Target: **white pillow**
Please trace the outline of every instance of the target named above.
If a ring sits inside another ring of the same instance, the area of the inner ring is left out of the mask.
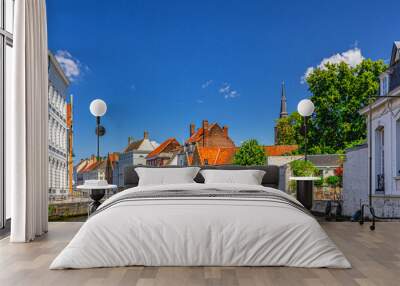
[[[225,170],[207,169],[200,172],[204,178],[206,184],[213,183],[219,183],[240,184],[257,185],[261,185],[264,176],[266,172],[261,170]]]
[[[151,168],[139,167],[135,169],[139,177],[138,186],[154,185],[177,184],[194,183],[194,179],[201,168],[196,167],[178,168]]]

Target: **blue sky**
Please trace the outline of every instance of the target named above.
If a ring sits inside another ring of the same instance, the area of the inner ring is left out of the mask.
[[[141,138],[144,130],[149,130],[151,138],[160,142],[170,137],[176,137],[181,143],[187,138],[190,121],[200,126],[202,118],[229,126],[231,136],[238,146],[244,139],[255,138],[264,144],[273,144],[273,126],[279,112],[281,82],[285,80],[289,111],[295,110],[299,100],[308,96],[307,85],[300,82],[309,67],[316,67],[325,59],[357,63],[362,57],[376,59],[389,59],[392,42],[400,39],[400,26],[398,20],[398,1],[385,1],[384,5],[378,1],[182,1],[124,0],[106,1],[100,0],[47,0],[49,47],[64,64],[67,74],[72,80],[69,92],[74,95],[74,109],[75,153],[78,159],[96,152],[96,140],[94,132],[95,121],[89,111],[89,104],[95,97],[107,101],[108,111],[102,121],[108,132],[101,140],[101,152],[121,151],[126,145],[128,136]]]

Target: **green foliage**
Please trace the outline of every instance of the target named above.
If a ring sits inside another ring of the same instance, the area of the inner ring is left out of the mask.
[[[251,139],[244,142],[236,153],[234,157],[234,164],[239,165],[247,166],[254,165],[265,165],[267,157],[264,149],[263,146],[259,145],[258,141],[254,139]]]
[[[320,177],[320,179],[315,181],[314,182],[314,186],[318,187],[322,187],[324,183],[324,181],[323,177]]]
[[[53,216],[55,211],[55,207],[51,205],[48,205],[48,216]]]
[[[345,63],[333,64],[327,64],[324,69],[316,68],[306,79],[308,88],[312,95],[310,99],[312,100],[315,106],[315,113],[308,121],[308,130],[307,134],[308,142],[308,154],[343,154],[346,149],[364,143],[366,138],[366,126],[364,118],[360,115],[358,111],[369,104],[370,95],[376,95],[379,88],[379,76],[387,67],[382,60],[374,61],[368,59],[363,61],[355,67],[351,67]],[[280,135],[278,139],[278,144],[295,144],[299,145],[298,154],[304,153],[304,139],[300,131],[303,123],[303,119],[296,111],[285,118],[278,119],[277,124],[277,128]]]
[[[358,111],[369,103],[369,96],[377,94],[379,86],[379,75],[386,69],[386,65],[381,60],[375,61],[369,60],[365,60],[355,67],[351,67],[345,63],[335,64],[327,64],[324,69],[315,69],[306,79],[309,89],[312,94],[311,99],[315,106],[315,114],[309,121],[309,129],[308,136],[310,149],[310,153],[342,153],[348,145],[349,146],[366,138],[366,126],[365,121]]]
[[[318,170],[312,162],[303,160],[296,160],[289,163],[294,176],[298,177],[317,176],[318,174]]]
[[[299,113],[293,112],[287,117],[281,118],[277,120],[276,125],[277,131],[279,135],[277,145],[295,145],[300,143],[303,141],[303,137],[300,133],[301,128],[303,120]]]
[[[338,176],[330,176],[326,178],[326,183],[330,186],[334,187],[339,186],[341,182],[341,178]]]
[[[361,145],[366,143],[366,139],[364,138],[360,138],[360,139],[353,141],[349,143],[345,146],[345,149],[356,147],[356,146]]]

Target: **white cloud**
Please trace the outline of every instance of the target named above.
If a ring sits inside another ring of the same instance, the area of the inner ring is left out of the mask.
[[[133,92],[134,90],[135,92],[136,88],[135,84],[131,84],[130,88]]]
[[[65,74],[71,82],[75,80],[81,75],[82,65],[79,60],[78,60],[71,55],[68,51],[64,50],[58,50],[55,55],[55,57],[59,63]],[[88,67],[85,67],[86,70],[88,70]]]
[[[204,82],[201,87],[204,89],[210,86],[213,82],[213,80],[209,80],[205,82]]]
[[[234,98],[240,96],[240,95],[236,90],[232,89],[231,85],[228,83],[223,83],[219,90],[219,93],[223,95],[225,99]]]
[[[197,98],[196,103],[201,104],[205,103],[204,102],[203,100],[199,99],[198,100]]]
[[[337,64],[343,62],[347,64],[352,67],[356,66],[362,62],[364,58],[362,55],[361,51],[359,48],[355,47],[344,52],[335,54],[328,58],[324,58],[317,67],[308,67],[305,73],[302,77],[301,79],[301,83],[305,83],[305,82],[307,78],[316,68],[319,69],[324,69],[326,68],[326,64]]]

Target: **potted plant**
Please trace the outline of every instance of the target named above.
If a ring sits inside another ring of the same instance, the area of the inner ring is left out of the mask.
[[[297,188],[296,193],[296,197],[309,211],[312,207],[313,201],[313,181],[319,181],[321,177],[318,177],[318,170],[312,162],[305,160],[297,160],[291,162],[290,165],[293,175],[290,179],[296,181]]]

